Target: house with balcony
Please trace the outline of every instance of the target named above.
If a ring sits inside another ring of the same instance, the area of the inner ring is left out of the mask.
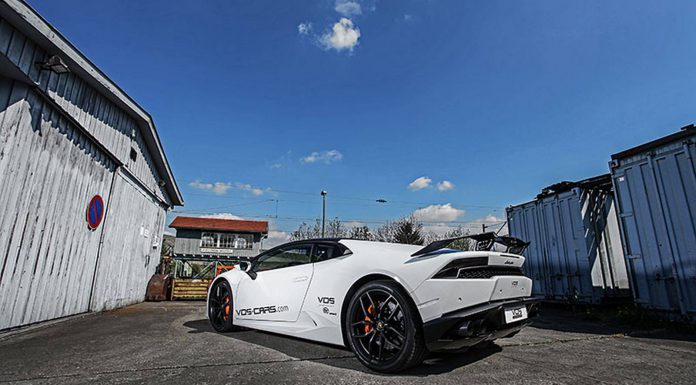
[[[176,234],[172,260],[171,270],[173,277],[172,299],[186,299],[205,298],[208,282],[221,272],[235,264],[247,262],[260,253],[263,239],[267,237],[268,231],[268,221],[255,221],[177,216],[169,226],[176,230]]]

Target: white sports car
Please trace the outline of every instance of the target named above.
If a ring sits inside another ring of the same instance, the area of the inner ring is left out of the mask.
[[[234,269],[219,275],[209,287],[207,316],[216,332],[228,332],[239,326],[349,347],[363,364],[375,371],[396,372],[421,363],[427,351],[463,349],[513,335],[523,328],[536,313],[536,300],[531,298],[532,280],[522,275],[521,268],[525,260],[520,254],[528,244],[518,239],[486,233],[469,237],[476,241],[476,251],[460,251],[444,248],[459,238],[434,242],[424,247],[420,246],[342,239],[317,239],[287,243],[262,253],[245,269]],[[501,245],[504,251],[492,251]]]

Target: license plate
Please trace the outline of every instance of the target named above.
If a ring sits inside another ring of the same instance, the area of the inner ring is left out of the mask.
[[[517,322],[528,318],[526,306],[519,306],[519,307],[504,309],[505,322],[506,324]]]

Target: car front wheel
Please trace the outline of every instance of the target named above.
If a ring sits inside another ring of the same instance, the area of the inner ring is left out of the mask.
[[[422,323],[417,311],[399,285],[391,281],[374,281],[366,284],[357,290],[350,300],[344,322],[348,340],[350,347],[363,364],[374,371],[392,373],[403,370],[421,363],[426,352],[422,330]]]
[[[232,291],[230,285],[223,279],[218,282],[215,285],[210,291],[208,299],[208,317],[213,328],[218,332],[226,332],[231,331],[235,328],[232,322]]]

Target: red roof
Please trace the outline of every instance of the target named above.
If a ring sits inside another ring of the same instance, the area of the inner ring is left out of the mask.
[[[236,220],[211,218],[186,217],[180,216],[175,218],[169,227],[177,229],[192,229],[209,230],[232,231],[254,232],[267,233],[268,231],[268,221],[262,221]]]

